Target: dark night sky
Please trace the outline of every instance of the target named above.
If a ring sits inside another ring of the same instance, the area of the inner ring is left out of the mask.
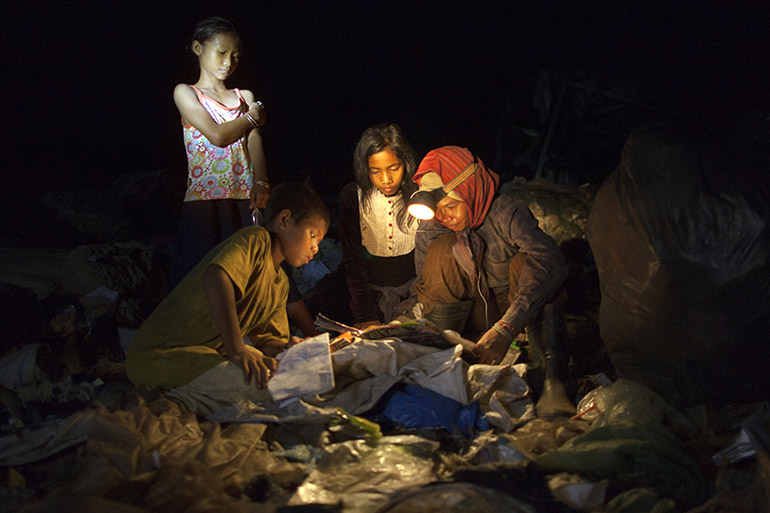
[[[178,115],[171,96],[175,83],[197,80],[196,62],[184,46],[196,21],[214,13],[233,19],[241,32],[244,58],[227,85],[252,89],[268,108],[268,125],[264,131],[272,180],[301,179],[311,174],[314,185],[333,188],[350,180],[352,150],[361,131],[375,122],[392,121],[401,124],[419,155],[442,144],[462,144],[490,161],[505,105],[531,103],[527,82],[539,68],[629,80],[673,98],[690,118],[703,119],[767,108],[770,2],[572,1],[442,2],[399,1],[371,2],[277,0],[241,2],[115,2],[31,2],[4,9],[3,85],[7,88],[3,104],[3,168],[25,179],[5,182],[10,188],[26,183],[31,172],[40,177],[40,190],[83,186],[113,179],[119,174],[185,166]],[[523,109],[509,114],[506,122],[525,125],[532,121]]]

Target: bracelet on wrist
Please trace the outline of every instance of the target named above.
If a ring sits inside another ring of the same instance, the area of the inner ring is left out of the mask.
[[[270,185],[268,182],[260,180],[254,182],[254,185],[259,185],[267,189],[270,189],[271,186]]]
[[[260,126],[256,121],[250,114],[251,113],[246,112],[246,116],[252,126],[252,127],[257,129],[261,128],[261,124]]]
[[[497,332],[502,335],[510,342],[516,337],[516,331],[513,327],[503,321],[499,321],[494,324],[492,328]]]

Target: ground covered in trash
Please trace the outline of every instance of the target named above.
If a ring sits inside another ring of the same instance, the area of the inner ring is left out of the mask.
[[[477,365],[427,324],[410,324],[373,340],[351,337],[341,343],[333,331],[291,351],[308,351],[300,358],[289,354],[270,389],[275,401],[258,405],[243,402],[202,419],[162,396],[135,387],[127,381],[121,361],[132,332],[163,295],[169,243],[161,231],[127,242],[121,241],[139,232],[142,222],[120,213],[120,206],[162,192],[162,174],[150,173],[118,181],[104,197],[123,199],[100,211],[97,193],[87,205],[73,194],[52,193],[41,199],[57,220],[74,232],[103,235],[74,248],[4,248],[0,251],[5,340],[0,357],[2,406],[0,511],[221,512],[335,511],[344,512],[512,511],[689,512],[767,511],[770,507],[770,407],[736,393],[731,401],[676,408],[646,386],[616,377],[598,338],[598,283],[583,234],[595,189],[519,179],[508,182],[501,189],[527,203],[541,225],[564,248],[571,266],[568,326],[573,352],[571,375],[578,381],[575,418],[550,423],[535,418],[526,362],[526,338],[521,336],[501,366]],[[310,310],[346,323],[339,251],[332,229],[313,265],[294,272]],[[313,366],[315,380],[291,378],[309,376],[303,361]],[[333,350],[312,353],[319,345]]]
[[[43,422],[5,431],[0,441],[0,460],[3,466],[3,511],[301,511],[380,512],[413,511],[671,511],[763,511],[767,504],[767,436],[770,412],[766,405],[746,404],[678,411],[646,387],[627,381],[595,376],[573,419],[550,423],[534,418],[526,384],[513,365],[498,366],[466,365],[458,351],[380,340],[357,342],[335,351],[336,387],[330,392],[282,406],[242,404],[203,420],[166,398],[147,396],[120,378],[103,383],[83,381],[79,384],[83,408],[69,414],[51,415]],[[472,394],[466,404],[438,394],[429,388]],[[382,362],[386,353],[404,356],[404,362]],[[468,388],[451,390],[459,382]]]

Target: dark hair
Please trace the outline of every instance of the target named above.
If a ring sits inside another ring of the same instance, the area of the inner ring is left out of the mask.
[[[267,226],[284,210],[291,210],[293,223],[298,223],[310,218],[320,218],[326,222],[328,229],[330,218],[327,206],[318,193],[308,183],[292,182],[287,182],[278,185],[273,188],[269,199],[263,213],[262,225]]]
[[[189,42],[190,48],[192,48],[192,43],[197,40],[202,46],[209,40],[220,34],[224,33],[233,35],[240,44],[240,36],[232,23],[228,20],[217,16],[213,16],[205,19],[198,23],[195,28],[192,36]]]
[[[403,134],[399,126],[391,123],[381,123],[373,126],[364,131],[356,147],[354,155],[354,174],[356,183],[363,193],[364,201],[368,203],[370,194],[374,188],[370,177],[369,158],[376,153],[389,149],[400,159],[404,167],[404,176],[399,189],[403,200],[402,207],[397,213],[396,218],[400,227],[404,229],[407,217],[405,207],[412,194],[417,188],[412,179],[416,170],[416,164],[413,150]]]

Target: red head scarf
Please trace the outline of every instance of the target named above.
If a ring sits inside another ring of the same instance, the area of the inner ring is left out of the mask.
[[[467,204],[469,212],[470,228],[474,229],[481,225],[492,202],[500,180],[499,175],[493,171],[486,168],[481,160],[477,158],[466,148],[455,146],[445,146],[429,152],[423,159],[414,175],[413,181],[419,185],[424,174],[431,172],[437,173],[445,186],[475,162],[477,166],[475,171],[452,190]]]
[[[481,160],[477,158],[466,148],[454,146],[446,146],[430,151],[420,163],[413,180],[422,186],[422,178],[429,173],[436,173],[445,187],[456,178],[468,171],[470,166],[475,164],[475,171],[460,182],[450,191],[466,203],[469,212],[469,227],[461,232],[456,232],[457,241],[453,248],[453,254],[456,261],[479,287],[482,295],[486,298],[489,294],[485,276],[482,271],[481,260],[484,250],[484,241],[474,230],[482,224],[493,200],[500,178],[495,172],[486,168]]]

